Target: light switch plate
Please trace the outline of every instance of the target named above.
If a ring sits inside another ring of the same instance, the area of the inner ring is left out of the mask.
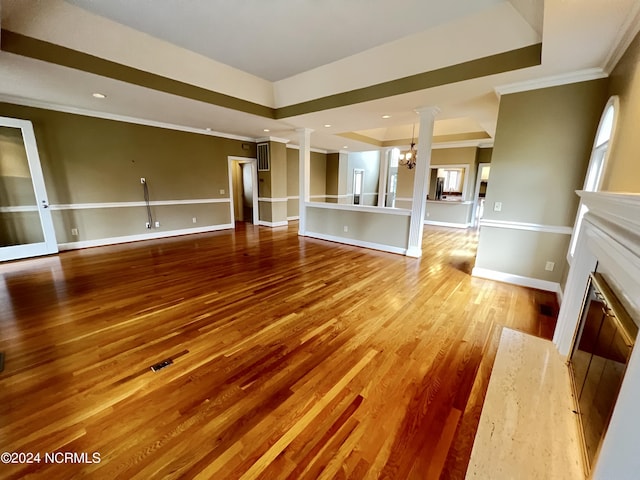
[[[494,211],[499,212],[501,211],[502,207],[502,203],[500,202],[495,202],[494,205]]]

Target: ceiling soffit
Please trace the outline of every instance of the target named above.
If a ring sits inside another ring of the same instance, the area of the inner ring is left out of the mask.
[[[2,30],[1,46],[3,51],[60,65],[172,94],[269,118],[282,119],[302,114],[355,104],[471,79],[538,65],[541,61],[542,43],[406,77],[359,89],[276,109],[144,71],[91,55],[13,32]]]

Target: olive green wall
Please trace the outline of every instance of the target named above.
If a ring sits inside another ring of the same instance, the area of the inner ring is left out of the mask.
[[[426,207],[425,220],[431,222],[440,222],[466,226],[469,222],[473,204],[471,203],[452,201],[428,201]]]
[[[602,189],[617,192],[640,192],[640,162],[638,158],[640,154],[640,136],[637,131],[640,124],[640,34],[638,34],[618,63],[611,74],[608,95],[619,95],[620,105],[616,131],[611,144]]]
[[[326,194],[326,160],[327,155],[319,152],[311,152],[310,159],[310,196],[313,197],[317,196],[322,198],[311,198],[312,201],[324,201],[324,197]]]
[[[287,214],[288,218],[297,217],[299,216],[299,150],[295,149],[287,148],[286,154],[287,156],[287,196],[296,198],[289,198],[287,204]]]
[[[327,195],[339,195],[339,167],[340,153],[332,153],[326,155],[326,191]]]
[[[288,202],[286,199],[288,195],[288,150],[285,143],[270,141],[268,142],[270,167],[268,171],[258,171],[259,195],[259,221],[271,223],[281,224],[287,221],[288,214],[287,209]]]
[[[228,156],[241,156],[255,158],[256,150],[254,143],[216,137],[35,108],[0,103],[0,115],[15,118],[30,120],[33,124],[49,200],[53,210],[58,243],[94,240],[161,232],[171,230],[221,228],[230,223],[229,201]],[[154,206],[155,219],[161,223],[158,229],[145,229],[146,215],[145,207],[76,209],[77,204],[132,202],[140,202],[144,200],[140,177],[146,178],[151,201],[209,200],[218,203]],[[71,228],[78,228],[79,235],[70,237]]]
[[[297,217],[299,213],[299,173],[299,149],[288,148],[286,152],[287,172],[286,180],[287,192],[287,197],[296,197],[288,200],[287,205],[287,217]],[[325,200],[326,190],[327,154],[312,151],[310,155],[310,196],[315,196],[318,198],[311,198],[311,201],[319,201],[321,202]]]
[[[490,163],[492,158],[493,148],[478,148],[477,151],[477,163]]]
[[[540,231],[513,230],[508,224],[526,223],[538,225],[541,231],[550,226],[573,227],[578,201],[575,191],[582,186],[598,121],[606,100],[607,80],[597,80],[502,96],[491,163],[491,179],[488,186],[484,220],[506,222],[505,229],[483,226],[480,232],[476,268],[484,269],[555,282],[561,281],[570,236]],[[554,272],[544,271],[546,261],[556,262]],[[502,211],[494,211],[495,202],[502,202]]]
[[[319,234],[329,236],[346,241],[355,241],[402,249],[406,249],[408,241],[410,217],[390,214],[325,208],[308,207],[306,221],[307,232],[312,236]],[[348,232],[344,231],[346,225]]]

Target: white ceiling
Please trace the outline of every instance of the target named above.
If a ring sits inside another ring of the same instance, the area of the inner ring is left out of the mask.
[[[616,46],[625,38],[623,34],[638,31],[639,0],[546,0],[543,13],[540,0],[455,0],[326,0],[270,0],[190,0],[2,0],[2,28],[267,106],[279,107],[359,88],[537,43],[542,32],[543,62],[538,66],[361,103],[275,120],[192,100],[76,70],[0,51],[0,100],[73,111],[121,116],[174,125],[205,133],[204,128],[248,138],[273,136],[297,141],[296,127],[313,128],[312,146],[328,150],[368,150],[372,146],[339,136],[345,132],[360,132],[381,141],[410,138],[412,125],[417,122],[416,107],[434,105],[440,108],[435,134],[447,135],[482,130],[494,135],[499,101],[493,90],[502,85],[573,76],[576,72],[584,78],[603,76]],[[95,90],[108,94],[104,101],[90,96]]]
[[[458,0],[436,1],[414,0],[243,0],[239,1],[219,0],[136,0],[110,0],[106,1],[84,0],[66,0],[67,2],[145,33],[270,81],[277,81],[401,38],[423,31],[504,2],[504,0]]]

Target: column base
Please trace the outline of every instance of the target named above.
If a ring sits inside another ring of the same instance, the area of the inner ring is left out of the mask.
[[[418,258],[422,257],[422,249],[418,247],[412,246],[410,246],[407,250],[405,255],[409,257]]]

